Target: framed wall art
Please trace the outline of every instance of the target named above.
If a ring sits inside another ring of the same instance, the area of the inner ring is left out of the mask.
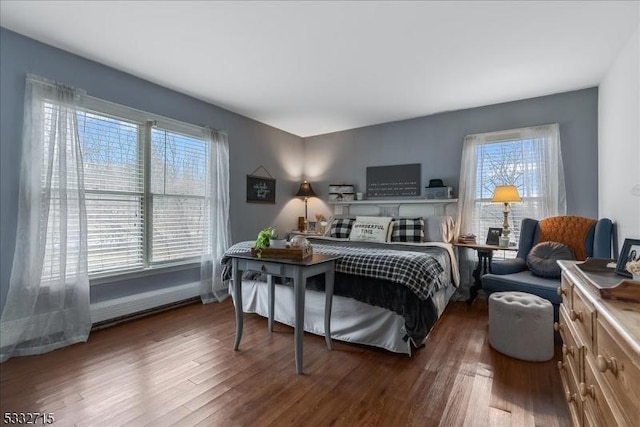
[[[246,175],[246,202],[251,203],[276,204],[276,180],[272,178],[252,175]]]

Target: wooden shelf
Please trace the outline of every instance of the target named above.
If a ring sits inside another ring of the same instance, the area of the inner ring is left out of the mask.
[[[403,204],[444,204],[455,203],[459,202],[457,198],[447,199],[428,199],[422,198],[420,199],[374,199],[358,200],[350,201],[330,202],[326,202],[330,205],[379,205],[390,204],[394,205]]]

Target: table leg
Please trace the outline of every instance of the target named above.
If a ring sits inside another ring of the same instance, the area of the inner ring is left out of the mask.
[[[477,296],[478,290],[482,289],[482,283],[481,279],[484,274],[487,274],[488,271],[491,272],[491,264],[492,260],[493,250],[482,250],[478,249],[477,252],[478,259],[478,263],[473,273],[474,281],[474,285],[470,289],[470,297],[467,302],[471,304]]]
[[[306,286],[303,280],[302,268],[296,266],[294,273],[295,316],[294,340],[295,342],[295,356],[296,370],[297,374],[302,374],[303,358],[303,345],[304,323],[305,291]]]
[[[492,273],[492,269],[491,267],[492,263],[493,251],[491,251],[487,254],[488,256],[488,272],[491,273]],[[486,271],[485,272],[486,274]]]
[[[236,328],[236,333],[234,345],[234,350],[238,350],[242,335],[243,327],[243,315],[242,296],[241,285],[242,287],[241,273],[238,268],[238,258],[232,258],[232,277],[234,288],[234,302],[235,306]]]
[[[267,276],[268,296],[268,302],[269,306],[268,309],[268,330],[273,333],[274,314],[275,296],[274,298],[275,288],[274,280],[272,275],[268,274]]]
[[[325,340],[328,348],[332,351],[332,346],[330,326],[331,321],[332,301],[333,297],[334,279],[335,277],[334,266],[330,266],[332,267],[325,273],[325,293],[326,297],[325,306],[325,317],[324,322],[325,336]],[[332,265],[334,262],[332,260]]]
[[[473,303],[478,294],[478,290],[482,288],[481,279],[481,273],[483,257],[482,253],[478,253],[478,262],[472,274],[474,278],[474,285],[471,286],[470,291],[470,296],[466,303],[470,304]]]

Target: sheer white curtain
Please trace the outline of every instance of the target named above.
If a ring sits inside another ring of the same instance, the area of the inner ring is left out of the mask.
[[[28,75],[26,84],[18,215],[17,237],[8,293],[0,321],[1,362],[15,356],[38,354],[87,340],[91,326],[89,306],[89,285],[87,265],[87,228],[82,157],[77,125],[76,110],[84,92]]]
[[[493,191],[497,185],[516,185],[523,202],[513,204],[509,218],[510,226],[516,239],[519,235],[520,221],[525,217],[541,219],[547,217],[566,214],[566,196],[559,127],[558,123],[525,128],[471,135],[465,136],[461,165],[458,208],[457,234],[472,233],[477,234],[477,243],[484,243],[488,226],[500,227],[502,223],[502,205],[490,202]],[[464,277],[470,279],[469,269],[473,260],[468,260],[469,251],[462,251],[468,254],[461,256],[465,272]]]
[[[229,189],[229,147],[227,134],[207,129],[207,137],[209,144],[207,171],[206,194],[208,199],[205,205],[205,217],[203,251],[203,255],[201,263],[201,300],[205,303],[224,300],[228,295],[227,287],[222,279],[222,266],[220,262],[224,253],[231,243],[231,237],[229,213],[230,200]]]

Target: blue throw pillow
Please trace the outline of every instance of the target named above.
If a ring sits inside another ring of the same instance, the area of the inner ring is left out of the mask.
[[[527,256],[526,262],[529,269],[534,275],[547,278],[560,278],[561,274],[561,269],[556,260],[575,260],[575,256],[571,250],[567,245],[557,242],[548,241],[539,243],[532,248]]]

